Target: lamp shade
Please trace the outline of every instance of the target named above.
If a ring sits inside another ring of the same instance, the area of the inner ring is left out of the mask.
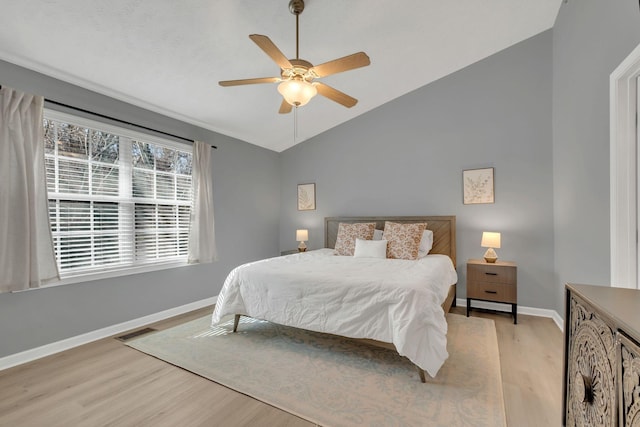
[[[298,107],[307,104],[313,96],[314,97],[317,93],[317,89],[313,84],[301,79],[290,79],[284,81],[278,85],[278,91],[290,105]]]
[[[501,234],[497,232],[483,232],[481,243],[481,247],[492,248],[501,248]]]
[[[299,241],[308,241],[308,230],[304,229],[299,229],[297,230],[296,231],[296,240]]]

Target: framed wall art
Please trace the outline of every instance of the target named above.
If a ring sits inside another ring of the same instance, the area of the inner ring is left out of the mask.
[[[297,202],[299,211],[312,210],[316,210],[315,187],[315,183],[310,183],[306,184],[298,184],[298,193]]]
[[[479,169],[463,170],[463,204],[481,204],[494,203],[494,168],[485,168]]]

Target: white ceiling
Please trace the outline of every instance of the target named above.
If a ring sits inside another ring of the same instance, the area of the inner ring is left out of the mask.
[[[304,13],[300,16],[300,56],[315,65],[360,51],[366,52],[372,60],[370,66],[323,78],[324,82],[358,99],[359,103],[350,110],[319,95],[297,111],[297,136],[294,135],[294,114],[278,115],[281,100],[276,83],[223,88],[217,84],[218,80],[279,76],[279,67],[247,37],[250,33],[267,35],[288,58],[295,58],[295,16],[289,12],[287,0],[1,0],[0,58],[80,86],[169,116],[279,152],[351,119],[387,102],[552,27],[562,0],[306,0]]]

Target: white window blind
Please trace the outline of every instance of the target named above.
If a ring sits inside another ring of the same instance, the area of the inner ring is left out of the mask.
[[[46,110],[44,119],[45,135],[44,141],[50,218],[57,260],[62,278],[181,261],[186,263],[192,193],[191,182],[192,154],[178,144],[126,130]]]

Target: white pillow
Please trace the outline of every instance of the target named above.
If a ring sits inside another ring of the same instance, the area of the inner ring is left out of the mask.
[[[425,230],[421,239],[419,249],[418,258],[422,258],[426,256],[433,247],[433,230]]]
[[[357,238],[355,244],[354,257],[379,258],[386,259],[387,240],[365,240]]]
[[[382,240],[383,236],[383,230],[381,230],[375,229],[374,232],[373,239],[371,240]]]

